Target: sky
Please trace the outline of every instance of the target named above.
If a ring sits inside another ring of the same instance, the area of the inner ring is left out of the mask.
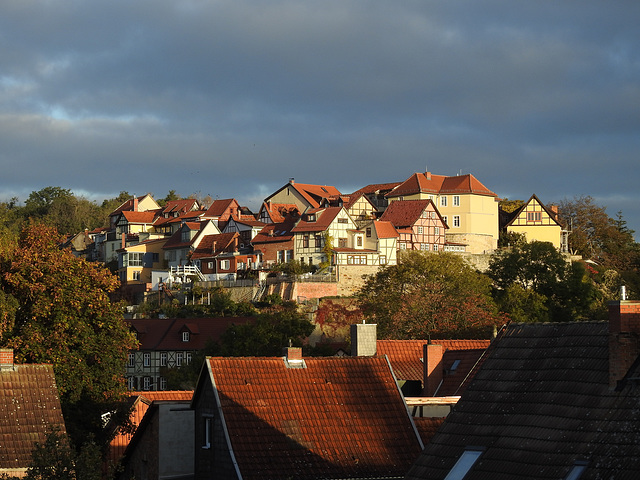
[[[298,182],[335,186],[344,194],[371,184],[403,181],[416,172],[452,175],[471,173],[501,198],[526,200],[534,193],[547,204],[589,195],[614,218],[620,210],[629,227],[640,233],[640,1],[411,0],[325,0],[321,1],[241,0],[3,0],[0,4],[0,201],[16,197],[23,203],[31,192],[54,185],[99,202],[123,192],[164,198],[171,189],[182,196],[233,198],[257,212],[261,201],[293,178]]]

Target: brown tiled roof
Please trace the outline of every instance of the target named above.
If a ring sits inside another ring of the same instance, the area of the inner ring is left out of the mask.
[[[296,225],[292,230],[293,233],[312,232],[323,232],[328,229],[331,224],[338,214],[339,214],[343,207],[326,207],[328,208],[315,209],[311,209],[306,212],[302,216]],[[316,220],[312,222],[308,220],[308,214],[316,214]]]
[[[252,244],[271,243],[286,242],[292,239],[293,235],[291,232],[295,225],[295,221],[289,220],[284,222],[278,223],[267,224],[251,241]]]
[[[442,367],[449,372],[444,375],[442,383],[436,395],[440,396],[459,395],[462,391],[461,386],[469,373],[490,344],[490,340],[432,340],[432,344],[438,344],[444,347]],[[377,340],[377,355],[387,355],[397,378],[401,380],[414,380],[424,382],[423,346],[429,341],[425,340]],[[451,371],[451,367],[457,359],[459,362],[455,371]]]
[[[234,244],[234,240],[239,238],[239,234],[235,231],[230,233],[224,233],[204,236],[193,253],[192,258],[195,259],[214,257],[225,251],[229,251]]]
[[[444,422],[446,417],[413,417],[414,423],[415,423],[420,435],[424,445],[427,445],[436,433],[438,429]]]
[[[139,223],[152,224],[156,217],[157,211],[152,210],[148,211],[123,211],[122,216],[130,223]]]
[[[4,367],[0,368],[0,471],[14,471],[26,468],[31,460],[31,454],[36,442],[44,442],[47,433],[56,428],[63,433],[66,431],[55,381],[53,367],[49,365],[24,364]]]
[[[398,200],[390,203],[380,219],[382,221],[387,221],[394,225],[397,228],[409,227],[415,224],[423,212],[431,202],[431,200]]]
[[[465,476],[465,480],[486,479],[560,479],[565,478],[576,461],[587,461],[586,468],[580,479],[640,478],[640,456],[637,449],[640,444],[640,389],[632,381],[619,391],[609,389],[609,339],[607,322],[510,324],[493,343],[486,358],[457,405],[406,477],[410,479],[444,479],[466,448],[473,446],[484,450],[477,462]]]
[[[420,193],[445,194],[453,194],[457,193],[461,194],[472,193],[479,195],[486,195],[496,197],[498,196],[486,187],[471,174],[455,176],[446,176],[427,173],[415,173],[410,177],[399,185],[386,196],[391,197],[395,197]]]
[[[237,206],[237,201],[232,198],[230,199],[223,199],[215,200],[206,212],[204,216],[207,217],[218,217],[223,215],[231,205],[235,203]]]
[[[162,214],[168,214],[176,212],[186,212],[194,209],[194,207],[198,207],[197,200],[193,199],[182,199],[180,200],[176,200],[168,201],[162,209]]]
[[[138,332],[139,350],[200,350],[204,348],[207,340],[211,339],[215,341],[219,340],[228,327],[234,324],[238,325],[254,321],[256,317],[216,317],[218,318],[162,319],[127,319],[126,321]],[[191,335],[189,342],[183,342],[181,333],[187,324],[196,325],[199,333]]]
[[[391,183],[376,184],[372,184],[361,188],[351,195],[355,195],[360,193],[367,194],[374,194],[380,192],[391,191],[403,182],[389,182]]]
[[[306,368],[287,368],[283,358],[208,358],[213,383],[216,387],[233,452],[242,476],[245,480],[294,478],[302,480],[318,479],[381,478],[402,476],[421,451],[420,440],[385,358],[381,357],[355,357],[305,358]]]
[[[283,204],[267,202],[263,202],[262,208],[268,212],[271,219],[273,223],[279,223],[284,221],[291,217],[298,217],[300,214],[297,204]]]

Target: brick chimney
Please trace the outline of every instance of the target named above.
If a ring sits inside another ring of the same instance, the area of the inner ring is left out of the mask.
[[[284,348],[284,357],[285,365],[289,368],[306,368],[302,356],[302,348],[289,346]]]
[[[137,197],[135,195],[133,198],[133,211],[136,212],[138,211],[139,203],[139,201]]]
[[[375,356],[377,352],[377,325],[361,323],[362,324],[352,324],[350,328],[351,340],[351,356]]]
[[[14,369],[14,353],[13,349],[0,349],[0,370]]]
[[[609,385],[610,389],[615,389],[620,381],[624,378],[632,364],[634,363],[640,354],[640,301],[621,300],[609,302]]]
[[[427,180],[431,180],[431,172],[427,171],[426,173],[425,171],[425,176]]]
[[[423,347],[423,358],[424,380],[423,395],[429,397],[435,396],[443,380],[443,366],[442,364],[444,349],[442,345],[426,344]]]

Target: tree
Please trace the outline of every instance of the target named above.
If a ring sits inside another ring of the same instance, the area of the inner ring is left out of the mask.
[[[118,287],[118,279],[102,266],[74,257],[69,251],[58,249],[59,238],[55,229],[39,224],[30,224],[22,233],[15,251],[0,262],[0,286],[5,296],[11,295],[20,307],[15,312],[13,326],[3,336],[3,344],[15,350],[16,361],[24,363],[49,363],[53,366],[69,432],[75,440],[86,439],[87,429],[101,429],[100,415],[113,405],[125,391],[123,373],[128,352],[136,347],[137,342],[124,321],[121,304],[112,302],[108,296]],[[80,410],[83,415],[69,415]],[[96,435],[96,441],[106,440]]]
[[[481,337],[487,338],[494,327],[503,323],[505,319],[499,315],[490,294],[490,279],[473,269],[462,257],[447,252],[427,253],[416,251],[405,251],[400,256],[397,265],[386,266],[367,279],[359,294],[359,303],[364,315],[378,325],[379,338],[412,339]]]
[[[548,242],[535,241],[509,249],[501,250],[491,258],[487,273],[494,283],[494,296],[501,310],[519,320],[540,321],[550,320],[555,321],[566,321],[584,319],[589,317],[595,298],[595,289],[586,274],[583,264],[570,262]]]

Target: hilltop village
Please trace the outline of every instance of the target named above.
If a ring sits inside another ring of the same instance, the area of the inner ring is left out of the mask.
[[[211,340],[219,340],[226,331],[256,322],[251,316],[230,315],[216,318],[147,316],[143,304],[207,305],[212,289],[222,290],[236,301],[255,304],[278,297],[314,320],[322,301],[353,298],[376,272],[398,265],[407,252],[444,252],[460,258],[475,271],[486,271],[502,237],[547,245],[568,264],[577,259],[568,253],[568,233],[561,225],[557,206],[544,204],[535,194],[509,211],[500,208],[500,198],[473,175],[443,176],[424,171],[399,182],[367,186],[345,195],[332,186],[297,183],[293,178],[264,200],[256,213],[230,198],[202,205],[195,199],[169,200],[161,206],[150,194],[132,197],[110,213],[109,227],[69,235],[64,246],[77,257],[113,266],[120,280],[120,296],[128,301],[126,321],[139,346],[128,352],[124,371],[130,427],[110,411],[104,414],[104,429],[112,434],[103,453],[102,478],[135,479],[341,479],[345,480],[530,478],[579,479],[637,478],[640,473],[640,386],[640,303],[624,296],[608,303],[608,320],[535,323],[507,322],[485,338],[381,339],[375,322],[357,320],[328,340],[318,321],[304,345],[326,342],[332,349],[329,355],[305,356],[300,345],[284,344],[279,356],[201,356]],[[44,439],[43,424],[66,431],[51,365],[18,365],[12,349],[0,349],[0,378],[6,424],[19,420],[22,429],[7,429],[1,448],[15,453],[0,461],[0,473],[19,478],[35,473],[29,466],[34,439]],[[195,364],[198,373],[191,389],[168,388],[166,372]],[[474,305],[463,305],[470,316]]]

